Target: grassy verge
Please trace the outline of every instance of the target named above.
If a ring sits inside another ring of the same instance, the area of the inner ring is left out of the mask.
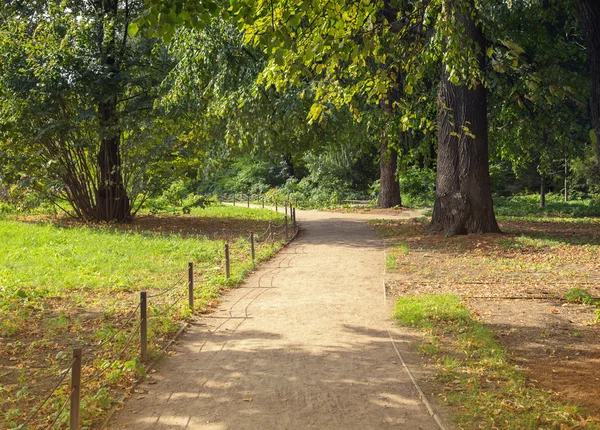
[[[546,194],[546,204],[544,208],[539,208],[539,195],[535,194],[533,195],[524,195],[509,197],[498,197],[494,199],[495,209],[496,214],[502,217],[517,217],[530,219],[544,217],[556,218],[571,217],[577,218],[594,217],[600,217],[600,203],[596,200],[574,200],[565,202],[562,195],[556,194]]]
[[[422,295],[399,298],[393,316],[401,324],[423,329],[427,334],[426,341],[421,347],[422,352],[432,357],[436,364],[440,383],[444,386],[442,397],[448,404],[458,407],[460,412],[456,418],[457,424],[462,428],[475,429],[479,428],[528,429],[598,428],[598,424],[586,421],[577,407],[563,404],[555,400],[550,392],[531,387],[517,368],[509,362],[505,351],[495,340],[491,331],[472,318],[468,310],[455,295]]]
[[[6,217],[0,221],[0,370],[0,428],[11,428],[23,423],[55,385],[71,362],[71,348],[82,347],[84,351],[82,417],[82,427],[93,426],[118,395],[145,372],[138,358],[139,313],[136,309],[140,291],[148,291],[150,359],[157,357],[170,337],[190,315],[187,303],[187,262],[195,262],[195,309],[201,313],[214,305],[222,291],[238,284],[253,266],[250,256],[249,231],[264,232],[270,221],[281,223],[282,215],[270,211],[225,207],[195,209],[191,215],[174,217],[141,217],[129,226],[85,225],[68,222],[39,222],[39,218],[24,221]],[[68,387],[64,383],[29,423],[27,428],[50,427],[64,425],[68,418],[67,412],[57,413],[68,395]],[[263,240],[256,244],[257,263],[270,258],[282,245],[281,234],[273,243]],[[226,281],[224,271],[224,236],[230,241],[231,277]]]

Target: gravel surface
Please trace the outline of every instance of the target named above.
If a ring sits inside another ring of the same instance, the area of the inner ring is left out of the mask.
[[[414,387],[395,353],[390,336],[419,375],[422,369],[410,343],[413,339],[411,333],[391,323],[389,304],[384,304],[383,282],[384,262],[384,244],[364,222],[370,218],[383,218],[382,214],[346,214],[311,211],[297,211],[297,216],[303,230],[299,237],[274,258],[255,271],[241,287],[228,293],[216,311],[197,320],[178,342],[172,355],[164,359],[146,381],[141,384],[109,423],[108,428],[166,429],[438,429],[436,424],[418,398]],[[391,216],[405,218],[419,216],[411,211]]]

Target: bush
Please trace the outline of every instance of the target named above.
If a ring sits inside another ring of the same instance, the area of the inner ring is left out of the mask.
[[[15,212],[15,208],[11,205],[5,202],[1,201],[0,202],[0,215],[2,215],[11,214]]]
[[[520,195],[507,198],[505,197],[498,197],[494,198],[495,208],[496,215],[513,216],[523,216],[534,215],[564,217],[596,217],[600,216],[600,201],[592,199],[564,201],[562,194],[546,194],[546,205],[543,209],[539,207],[540,198],[538,194]]]
[[[180,211],[186,214],[191,212],[191,208],[196,207],[202,208],[211,205],[217,201],[216,197],[201,196],[189,191],[189,186],[180,180],[171,184],[170,188],[165,190],[162,195],[157,197],[148,199],[144,204],[143,208],[153,213],[166,212],[175,212]]]
[[[415,166],[410,166],[399,174],[401,196],[403,206],[414,207],[422,207],[433,206],[435,199],[435,170],[428,168],[422,168]]]

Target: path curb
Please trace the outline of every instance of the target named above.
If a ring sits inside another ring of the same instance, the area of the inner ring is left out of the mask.
[[[389,329],[387,331],[391,342],[396,354],[414,386],[420,400],[426,407],[430,416],[434,419],[440,430],[451,430],[444,423],[441,418],[436,412],[410,370],[407,365],[400,352]],[[384,305],[387,306],[387,292],[385,280],[385,275],[387,271],[384,265],[383,296],[384,294]],[[384,241],[384,263],[387,258],[387,242]]]

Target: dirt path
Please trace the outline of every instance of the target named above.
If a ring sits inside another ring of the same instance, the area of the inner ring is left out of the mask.
[[[410,336],[391,322],[389,309],[383,302],[384,247],[381,241],[364,222],[368,218],[382,218],[381,214],[359,215],[298,211],[297,216],[303,228],[301,236],[249,278],[242,287],[229,293],[216,312],[197,321],[178,343],[175,355],[164,360],[109,424],[108,428],[209,429],[399,429],[438,429],[436,424],[420,401],[394,350],[389,329],[400,351],[409,350]],[[415,217],[415,213],[408,212],[394,217]]]

